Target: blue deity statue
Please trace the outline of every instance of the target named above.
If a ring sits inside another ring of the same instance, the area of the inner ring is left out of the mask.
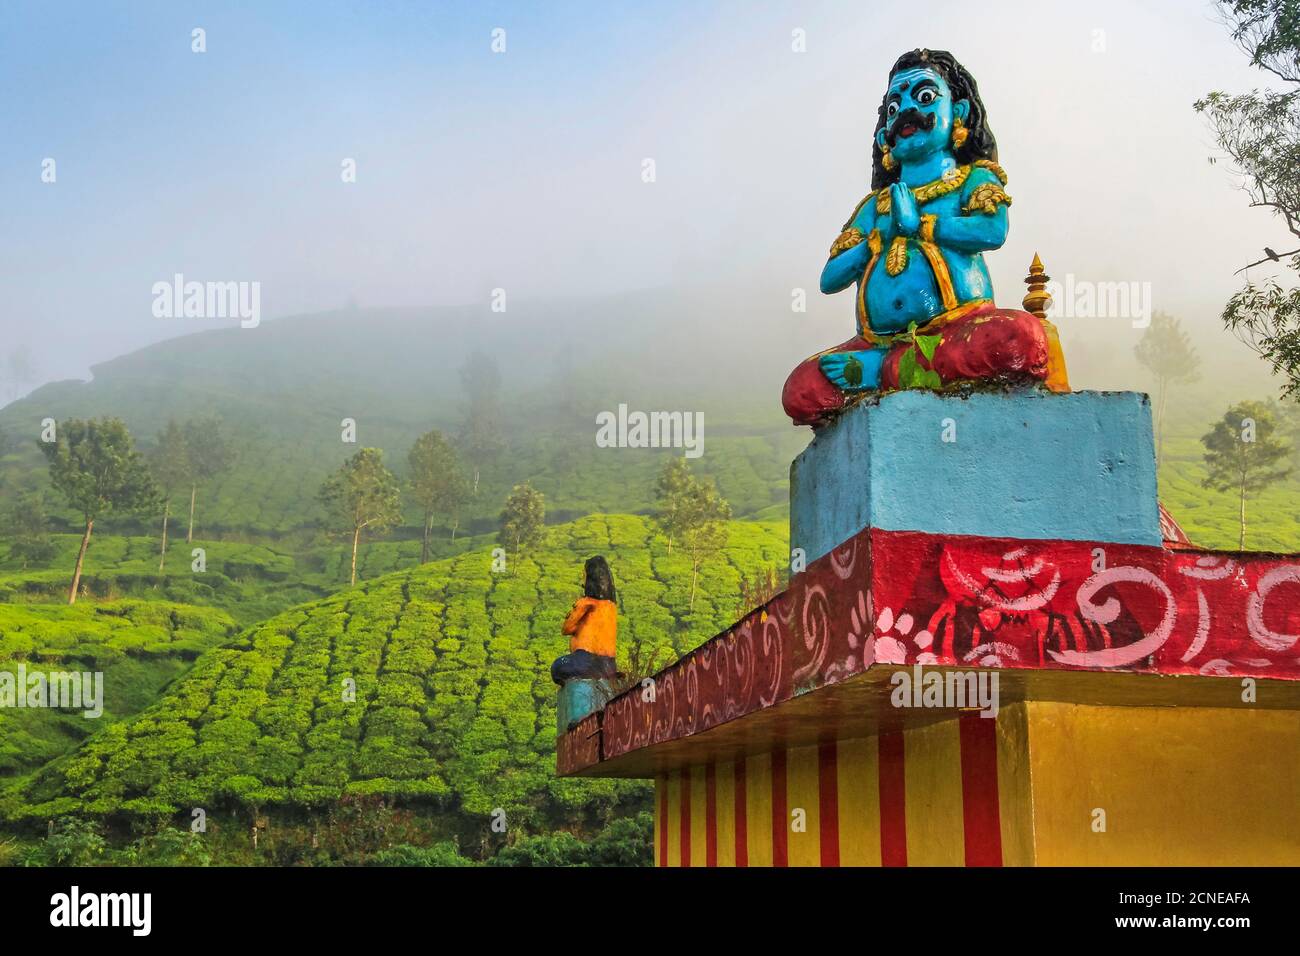
[[[1044,383],[1050,388],[1069,389],[1054,329],[1040,317],[1020,310],[996,308],[983,252],[999,248],[1007,239],[1011,198],[974,78],[947,52],[921,49],[905,54],[894,64],[878,114],[873,143],[872,191],[859,203],[834,242],[821,276],[821,291],[831,295],[856,284],[857,336],[804,362],[789,376],[782,400],[795,423],[819,426],[832,417],[852,394],[874,389],[941,388],[965,382],[995,380],[1018,383]]]

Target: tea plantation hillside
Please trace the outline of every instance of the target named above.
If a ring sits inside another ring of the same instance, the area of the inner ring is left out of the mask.
[[[205,552],[202,570],[197,570],[186,544],[174,545],[164,571],[158,571],[158,540],[152,537],[102,534],[92,537],[81,581],[81,600],[112,600],[127,596],[210,606],[222,609],[241,624],[253,624],[293,606],[326,596],[347,585],[349,556],[345,543],[323,540],[298,548],[273,540],[264,545],[236,541],[196,539]],[[0,602],[55,602],[65,598],[81,535],[57,534],[49,536],[55,551],[49,559],[25,568],[19,560],[5,557],[0,537]],[[358,554],[358,575],[362,581],[419,564],[420,541],[407,539],[364,540]],[[496,535],[460,536],[453,547],[442,541],[443,549],[459,553],[478,547],[491,547]]]
[[[1239,540],[1239,522],[1236,497],[1233,493],[1208,490],[1201,484],[1206,474],[1199,434],[1205,430],[1202,426],[1194,435],[1187,429],[1171,428],[1165,449],[1166,456],[1159,472],[1160,498],[1194,542],[1202,547],[1235,550]],[[1248,504],[1246,550],[1286,553],[1300,552],[1300,446],[1292,460],[1290,477],[1251,495]]]
[[[0,604],[0,670],[14,675],[21,664],[30,672],[103,672],[102,715],[88,719],[82,711],[0,707],[0,789],[67,751],[94,732],[153,703],[164,688],[206,650],[234,636],[233,620],[221,611],[166,602],[132,601],[74,605]]]
[[[275,616],[201,656],[191,671],[142,713],[105,729],[4,796],[4,814],[12,820],[42,820],[66,814],[158,820],[190,809],[300,812],[324,808],[347,796],[383,794],[417,805],[469,840],[486,832],[490,814],[500,807],[517,828],[555,827],[642,809],[647,788],[641,782],[561,780],[554,778],[555,711],[548,664],[567,647],[559,625],[580,590],[582,560],[598,552],[608,557],[620,590],[620,658],[636,645],[661,651],[660,665],[730,625],[738,610],[741,577],[786,562],[786,528],[778,523],[734,522],[725,554],[704,565],[693,610],[690,606],[690,563],[679,553],[671,554],[643,517],[597,515],[549,529],[547,545],[494,573],[491,551],[482,549],[392,574]]]
[[[316,562],[260,545],[221,541],[200,541],[206,553],[202,571],[198,571],[183,540],[171,550],[165,572],[158,572],[158,539],[149,537],[102,534],[92,537],[81,581],[81,601],[112,601],[124,597],[169,601],[220,608],[241,624],[250,624],[292,606],[327,595],[341,583],[338,575],[311,572],[304,566],[339,562],[332,552],[322,553]],[[65,601],[81,536],[74,534],[51,534],[52,556],[34,566],[23,567],[23,563],[5,554],[0,537],[0,602],[17,603]]]

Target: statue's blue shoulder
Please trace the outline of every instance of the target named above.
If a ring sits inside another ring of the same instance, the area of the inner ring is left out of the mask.
[[[963,184],[962,195],[966,199],[974,189],[985,184],[996,184],[1004,187],[1007,183],[1007,176],[1005,170],[998,164],[990,160],[978,160],[971,165],[969,174]]]
[[[985,212],[991,213],[997,209],[999,205],[1010,205],[1011,200],[1003,188],[1007,182],[1007,175],[1001,166],[990,160],[979,160],[972,165],[960,192],[960,208],[965,212],[969,212],[974,208],[978,208]]]
[[[878,191],[872,191],[867,194],[857,205],[843,227],[845,229],[855,226],[867,230],[874,224],[876,212],[874,202]]]

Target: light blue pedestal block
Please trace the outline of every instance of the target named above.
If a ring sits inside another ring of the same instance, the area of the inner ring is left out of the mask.
[[[613,687],[607,679],[573,679],[565,682],[559,689],[557,701],[557,732],[561,735],[567,732],[571,724],[598,710],[602,710],[613,695]]]
[[[1146,394],[1130,392],[1083,392],[1056,394],[1035,390],[949,395],[917,390],[891,393],[852,408],[819,433],[791,465],[791,547],[804,549],[807,561],[815,560],[866,527],[934,533],[1159,545],[1161,541],[1150,403]]]

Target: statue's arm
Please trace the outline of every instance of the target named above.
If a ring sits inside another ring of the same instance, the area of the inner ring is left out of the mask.
[[[1007,207],[1003,204],[992,214],[980,212],[939,218],[935,224],[934,237],[937,244],[963,252],[974,253],[997,249],[1005,243],[1010,228]]]
[[[864,240],[828,260],[821,275],[820,287],[823,294],[834,294],[846,288],[862,275],[870,255],[869,244]]]
[[[574,606],[562,625],[562,635],[574,635],[591,611],[593,606],[590,602],[580,598]]]
[[[874,225],[874,205],[872,201],[877,194],[873,190],[857,205],[840,235],[832,245],[829,258],[821,274],[820,287],[823,294],[838,293],[852,284],[863,275],[871,253],[867,238]]]
[[[1005,242],[1009,231],[1008,206],[1012,203],[997,175],[986,169],[978,169],[972,175],[964,191],[960,213],[939,218],[936,223],[934,236],[937,243],[962,252],[976,253],[1000,248]]]

